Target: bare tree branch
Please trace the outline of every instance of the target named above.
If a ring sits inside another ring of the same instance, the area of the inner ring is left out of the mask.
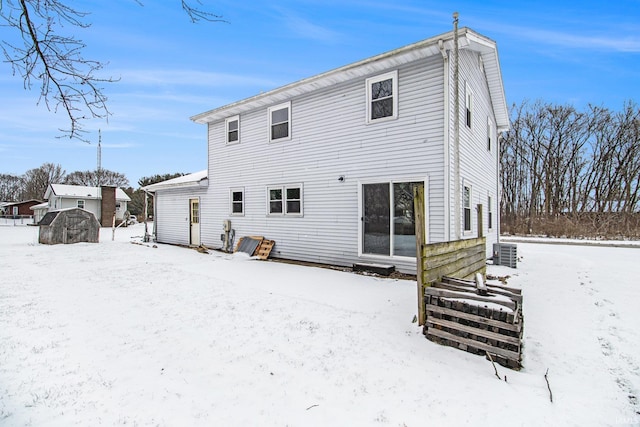
[[[16,30],[17,37],[10,41],[4,40],[0,42],[5,61],[11,65],[13,74],[22,76],[25,89],[30,89],[37,84],[41,87],[38,102],[43,102],[50,111],[64,111],[69,121],[69,129],[60,129],[64,136],[89,142],[84,136],[86,132],[83,127],[84,121],[97,118],[107,120],[111,114],[107,105],[107,98],[103,90],[103,85],[120,80],[112,77],[102,77],[98,74],[105,68],[106,63],[84,58],[82,52],[86,46],[82,41],[74,36],[63,35],[62,31],[69,26],[86,30],[91,26],[83,21],[89,13],[80,11],[66,5],[64,0],[0,0],[0,26],[9,27]],[[194,7],[191,1],[181,0],[181,6],[194,24],[200,21],[225,22],[221,17],[198,6],[203,4],[200,0],[193,0],[198,3]],[[139,5],[143,5],[142,0],[132,0]]]
[[[199,8],[191,6],[189,2],[185,0],[181,0],[183,10],[187,13],[192,23],[196,23],[202,20],[210,22],[228,22],[222,18],[222,16],[218,15],[212,13]],[[202,1],[196,0],[197,4],[202,5]]]
[[[5,61],[11,64],[14,75],[18,74],[23,78],[25,89],[31,89],[35,80],[40,82],[40,93],[39,102],[43,101],[48,109],[56,112],[60,109],[66,113],[70,124],[69,129],[61,129],[64,135],[82,140],[85,132],[81,122],[91,117],[108,119],[110,113],[107,107],[107,98],[103,92],[102,84],[116,81],[116,79],[98,77],[96,73],[104,68],[104,63],[85,59],[81,52],[85,45],[76,37],[59,34],[60,28],[67,24],[82,28],[90,27],[82,21],[88,14],[69,7],[57,0],[44,1],[32,0],[4,0],[0,9],[0,15],[5,21],[4,25],[18,29],[22,43],[3,41],[2,46]]]

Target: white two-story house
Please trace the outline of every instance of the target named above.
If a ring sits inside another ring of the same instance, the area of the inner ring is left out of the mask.
[[[466,27],[458,30],[458,50],[454,45],[454,31],[446,33],[196,115],[192,120],[208,127],[208,163],[206,171],[146,188],[155,195],[156,238],[159,242],[198,245],[220,248],[224,221],[229,219],[236,236],[262,236],[277,242],[270,256],[290,259],[340,265],[369,262],[391,264],[401,271],[416,272],[413,186],[425,187],[425,225],[427,242],[440,242],[476,237],[478,230],[476,205],[483,205],[482,230],[487,239],[487,257],[499,234],[498,134],[508,129],[509,121],[496,43]]]

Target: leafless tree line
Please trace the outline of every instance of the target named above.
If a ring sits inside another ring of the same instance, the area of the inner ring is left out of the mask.
[[[121,187],[129,187],[129,181],[123,174],[104,169],[100,169],[93,171],[77,171],[67,174],[65,170],[59,165],[51,163],[46,163],[39,167],[28,170],[24,175],[20,176],[8,174],[0,174],[0,201],[19,201],[35,199],[42,201],[49,184],[65,184],[95,187],[105,185]]]
[[[500,149],[502,193],[501,202],[502,231],[510,233],[539,234],[579,237],[640,237],[640,110],[636,102],[626,101],[621,111],[589,105],[583,112],[569,105],[558,105],[537,101],[514,106],[511,112],[511,129],[504,134]]]

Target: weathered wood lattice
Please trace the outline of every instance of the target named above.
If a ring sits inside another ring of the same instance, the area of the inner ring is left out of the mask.
[[[522,298],[521,291],[512,287],[496,285],[487,285],[487,295],[478,295],[475,282],[444,277],[441,281],[435,282],[429,287],[425,288],[424,297],[426,320],[423,331],[429,340],[476,354],[484,355],[490,353],[494,361],[508,368],[517,369],[521,368],[521,342],[523,331]]]

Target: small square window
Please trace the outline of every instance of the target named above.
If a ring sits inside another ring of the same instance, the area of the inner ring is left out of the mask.
[[[366,80],[367,105],[367,113],[366,122],[371,123],[379,121],[397,118],[398,112],[398,86],[397,71],[393,71],[382,75],[370,78]]]
[[[236,116],[225,119],[226,139],[226,144],[238,143],[240,140],[239,117],[240,116]]]
[[[269,121],[269,141],[282,140],[290,139],[291,131],[291,126],[290,113],[291,107],[290,103],[286,103],[271,107],[268,109]]]
[[[230,190],[231,196],[231,215],[236,215],[240,216],[244,215],[244,188],[235,188]]]
[[[77,200],[77,207],[83,209],[85,208],[85,201],[83,200]]]

